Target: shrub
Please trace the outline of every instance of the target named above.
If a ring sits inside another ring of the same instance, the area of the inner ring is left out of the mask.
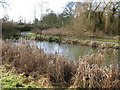
[[[18,35],[18,30],[15,29],[15,24],[12,22],[6,21],[8,22],[3,22],[2,27],[2,37],[5,38],[9,38],[13,36],[14,37],[16,35]]]
[[[44,81],[48,83],[47,84],[51,83],[52,85],[62,87],[66,87],[71,86],[71,87],[90,88],[120,88],[120,72],[119,74],[120,68],[118,67],[113,66],[115,65],[110,65],[110,67],[106,67],[102,66],[102,62],[104,59],[103,55],[99,52],[95,54],[89,56],[85,56],[82,58],[80,58],[78,62],[74,62],[73,60],[68,61],[64,56],[60,56],[56,53],[57,54],[45,54],[43,50],[39,49],[38,48],[34,41],[31,44],[31,41],[27,40],[27,41],[22,39],[17,42],[19,43],[14,43],[12,44],[7,41],[2,41],[2,46],[0,49],[1,51],[2,49],[2,64],[6,66],[7,64],[15,69],[14,72],[19,73],[24,73],[25,76],[32,76],[35,80],[39,80],[39,79],[41,75],[45,77]]]

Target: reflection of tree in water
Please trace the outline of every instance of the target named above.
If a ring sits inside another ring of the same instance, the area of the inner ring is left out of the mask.
[[[102,52],[105,58],[104,65],[109,66],[109,64],[112,64],[117,65],[119,62],[118,50],[119,52],[120,50],[112,49],[103,49]]]
[[[75,45],[69,44],[62,44],[58,45],[60,44],[53,42],[48,42],[46,41],[38,43],[38,46],[42,48],[45,52],[51,54],[49,53],[53,53],[55,54],[56,52],[60,54],[58,55],[62,55],[65,56],[69,59],[73,58],[74,60],[78,60],[79,57],[84,57],[82,56],[94,54],[99,51],[100,52],[104,55],[105,59],[103,63],[103,65],[107,65],[107,66],[112,63],[114,63],[116,66],[118,63],[118,50],[112,49],[100,49],[100,50],[97,48],[93,48],[86,46]]]

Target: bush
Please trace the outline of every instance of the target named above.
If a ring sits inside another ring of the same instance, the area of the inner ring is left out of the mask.
[[[119,67],[116,67],[112,65],[109,66],[111,67],[103,67],[101,64],[104,59],[103,55],[99,52],[90,56],[86,56],[82,58],[81,57],[77,63],[73,62],[73,60],[68,61],[64,56],[60,56],[56,53],[57,54],[48,54],[44,53],[41,49],[38,49],[36,44],[34,42],[32,43],[29,41],[21,40],[20,39],[18,43],[11,44],[7,42],[3,41],[2,42],[3,47],[0,48],[2,51],[2,64],[5,65],[9,65],[13,68],[16,73],[24,73],[24,75],[28,76],[32,76],[35,80],[39,80],[39,79],[41,75],[45,77],[44,84],[45,82],[47,83],[48,82],[55,86],[63,87],[67,87],[69,86],[73,87],[88,88],[120,88],[120,75],[119,71],[120,71]]]
[[[16,29],[22,32],[26,31],[30,31],[34,28],[30,25],[26,25],[28,24],[24,25],[18,25],[17,24]]]
[[[6,21],[8,22],[3,22],[2,27],[2,38],[10,38],[15,36],[19,34],[17,33],[20,31],[16,30],[15,25],[13,22]]]

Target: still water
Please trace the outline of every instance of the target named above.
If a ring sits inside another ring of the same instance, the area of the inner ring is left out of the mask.
[[[68,59],[72,58],[72,59],[76,60],[80,59],[78,58],[81,57],[85,55],[90,55],[95,53],[100,49],[98,48],[92,48],[87,46],[83,46],[70,44],[61,44],[59,45],[58,43],[54,42],[43,41],[41,42],[37,42],[38,47],[44,50],[45,53],[49,53],[47,54],[53,53],[53,54],[57,52],[61,55],[63,55],[67,57]],[[103,49],[101,50],[104,55],[105,59],[103,63],[103,65],[107,66],[113,63],[116,65],[119,63],[120,63],[119,57],[119,53],[118,53],[120,50],[119,51],[114,49]]]

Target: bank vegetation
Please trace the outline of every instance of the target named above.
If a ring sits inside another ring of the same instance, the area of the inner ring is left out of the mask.
[[[31,41],[27,41],[23,39],[22,39],[18,41],[20,42],[15,43],[11,43],[11,41],[1,41],[2,45],[2,47],[0,48],[2,51],[2,66],[5,66],[9,73],[17,74],[21,74],[26,77],[30,77],[34,78],[32,80],[38,83],[37,84],[37,85],[41,85],[43,87],[58,87],[71,88],[120,88],[120,70],[119,66],[109,65],[111,66],[105,67],[102,64],[103,59],[104,61],[104,56],[100,51],[95,54],[93,54],[89,56],[85,56],[81,58],[79,58],[78,62],[74,62],[73,60],[69,60],[65,57],[64,56],[60,56],[58,53],[54,54],[46,54],[42,49],[38,49],[38,48],[35,42],[31,43]],[[29,83],[30,81],[28,80],[27,82]]]

